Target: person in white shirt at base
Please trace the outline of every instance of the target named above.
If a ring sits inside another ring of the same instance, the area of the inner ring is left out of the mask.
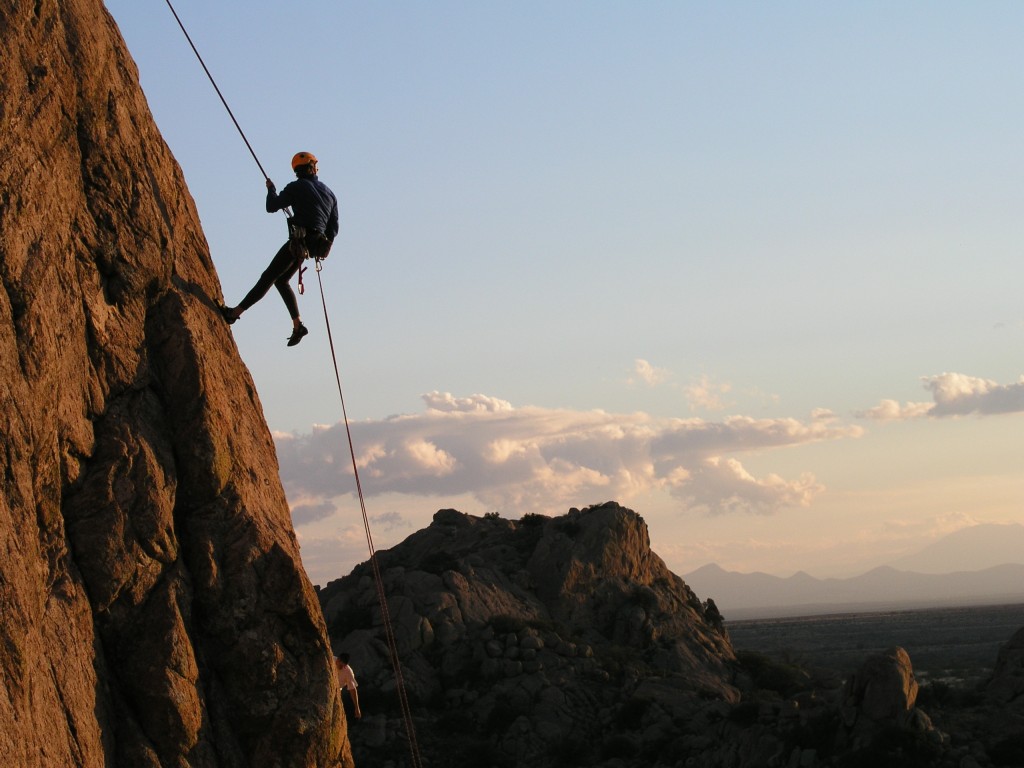
[[[361,719],[361,713],[357,689],[358,687],[353,670],[349,665],[350,656],[346,653],[341,653],[334,658],[339,682],[340,690],[348,690],[351,699],[353,710],[353,716],[357,719]]]

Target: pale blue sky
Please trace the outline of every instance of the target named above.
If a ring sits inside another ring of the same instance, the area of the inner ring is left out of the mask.
[[[270,176],[282,187],[293,152],[310,149],[340,201],[343,229],[323,275],[371,513],[380,519],[379,547],[404,537],[445,505],[476,513],[497,509],[511,517],[617,499],[646,516],[656,550],[681,574],[713,560],[733,569],[837,575],[926,544],[936,535],[971,522],[1024,522],[1022,243],[1023,5],[1010,3],[403,2],[214,3],[179,0],[174,4]],[[237,303],[285,237],[283,217],[263,214],[263,180],[164,3],[107,0],[134,56],[157,123],[186,173],[229,302]],[[289,318],[274,292],[234,326],[235,339],[256,380],[271,429],[297,435],[278,444],[310,575],[322,582],[359,560],[358,515],[342,474],[330,482],[305,477],[313,424],[333,425],[339,417],[315,278],[301,305],[311,335],[297,348],[285,349]],[[945,406],[871,411],[887,400]]]

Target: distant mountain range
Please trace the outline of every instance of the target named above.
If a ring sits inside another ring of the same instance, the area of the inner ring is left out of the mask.
[[[711,597],[727,620],[902,608],[1019,602],[1024,603],[1024,525],[978,525],[949,535],[913,555],[855,577],[818,579],[804,572],[784,578],[762,573],[741,573],[727,571],[712,563],[682,576],[686,582],[703,601]]]
[[[983,570],[992,566],[1011,563],[1024,564],[1024,524],[983,524],[965,528],[948,535],[926,547],[917,553],[887,563],[900,570],[914,571],[920,573],[946,573],[958,571],[974,571]]]

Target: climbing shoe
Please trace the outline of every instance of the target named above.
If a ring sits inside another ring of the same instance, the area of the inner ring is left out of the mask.
[[[221,313],[224,319],[229,325],[234,323],[238,318],[233,309],[228,307],[225,305],[220,307]]]
[[[287,342],[287,346],[294,346],[298,344],[304,336],[308,334],[308,329],[301,323],[295,327]]]

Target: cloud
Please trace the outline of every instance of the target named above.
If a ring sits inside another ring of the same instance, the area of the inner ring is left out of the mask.
[[[409,523],[400,512],[388,512],[371,516],[370,519],[375,528],[387,531],[408,527]]]
[[[434,391],[421,397],[429,409],[449,413],[459,412],[464,413],[493,412],[508,411],[512,410],[512,405],[507,401],[479,394],[475,394],[464,398],[457,398],[450,394]]]
[[[726,405],[721,396],[731,391],[731,385],[727,383],[713,383],[706,374],[686,388],[685,393],[691,410],[702,409],[713,411],[720,411],[725,409]]]
[[[293,506],[291,510],[291,514],[294,525],[299,526],[305,525],[328,518],[335,513],[336,509],[333,503],[325,500],[314,503],[304,503]]]
[[[887,399],[871,409],[856,413],[859,417],[882,421],[901,421],[926,417],[942,417],[968,415],[974,413],[981,415],[1013,413],[1024,411],[1024,377],[1010,385],[1001,385],[994,381],[957,373],[943,373],[939,375],[922,378],[923,386],[932,393],[933,403],[909,402],[903,405],[894,400]]]
[[[979,525],[981,521],[967,512],[955,511],[941,515],[922,518],[890,518],[883,521],[881,526],[883,531],[892,538],[899,538],[919,545],[922,540],[932,540],[937,539],[959,530]]]
[[[876,407],[855,413],[859,417],[883,422],[902,421],[927,416],[934,407],[933,403],[909,402],[901,406],[897,400],[884,399]]]
[[[1024,411],[1024,377],[1009,385],[1000,385],[993,381],[956,373],[944,373],[940,375],[924,379],[925,387],[932,392],[936,405],[930,414],[936,416],[963,415],[971,413],[986,414],[998,414]]]
[[[639,381],[648,386],[654,387],[664,383],[669,380],[670,374],[667,369],[659,368],[654,366],[646,360],[638,358],[634,362],[634,368],[633,372]],[[628,382],[632,384],[637,381],[631,377]]]
[[[786,507],[808,506],[815,495],[825,489],[810,473],[804,473],[797,481],[787,481],[775,474],[759,479],[749,474],[739,461],[733,458],[711,457],[701,463],[672,493],[684,501],[689,508],[713,514],[723,514],[740,512],[749,513],[769,514]]]
[[[398,494],[439,497],[468,494],[491,509],[519,516],[526,512],[562,512],[566,507],[614,498],[625,501],[644,492],[662,490],[671,492],[683,508],[717,513],[738,512],[771,513],[790,506],[806,504],[822,489],[809,474],[790,481],[772,474],[759,479],[746,472],[738,457],[741,453],[860,436],[862,429],[817,416],[806,423],[795,419],[756,419],[737,415],[718,421],[655,418],[643,413],[624,414],[513,406],[505,401],[480,395],[465,398],[434,392],[424,396],[425,412],[351,423],[364,495]],[[355,492],[344,425],[314,428],[309,434],[275,434],[283,481],[289,497],[317,501]]]

